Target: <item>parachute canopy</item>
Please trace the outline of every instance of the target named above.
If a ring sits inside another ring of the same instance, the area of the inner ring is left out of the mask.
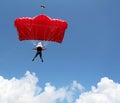
[[[59,19],[53,19],[43,14],[36,16],[32,18],[30,17],[24,17],[15,19],[14,24],[17,29],[18,35],[20,41],[25,40],[36,40],[51,41],[61,43],[64,37],[64,34],[66,29],[68,25],[66,21]]]

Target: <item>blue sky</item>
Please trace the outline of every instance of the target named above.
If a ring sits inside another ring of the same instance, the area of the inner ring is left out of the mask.
[[[46,83],[49,82],[59,88],[63,86],[69,85],[75,80],[85,88],[85,91],[90,91],[92,85],[96,86],[100,82],[101,78],[106,77],[118,84],[120,80],[119,76],[120,70],[120,18],[120,1],[118,0],[69,0],[18,0],[20,1],[13,0],[7,1],[9,0],[1,0],[0,3],[0,45],[1,49],[0,58],[0,75],[8,80],[14,77],[19,79],[23,77],[27,70],[32,73],[34,72],[39,80],[38,85],[44,89]],[[20,42],[18,39],[17,32],[14,26],[14,20],[19,17],[33,17],[42,13],[43,13],[53,18],[56,18],[66,20],[68,23],[68,27],[66,31],[64,39],[62,44],[54,43],[49,43],[47,46],[47,50],[43,51],[44,63],[41,62],[38,57],[33,63],[32,59],[35,53],[32,49],[34,45],[29,41],[24,41]],[[44,10],[40,8],[41,3],[47,6]],[[77,97],[81,94],[76,94]],[[84,103],[89,103],[88,101]]]

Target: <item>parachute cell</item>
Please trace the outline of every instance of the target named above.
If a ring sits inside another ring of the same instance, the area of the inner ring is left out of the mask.
[[[53,19],[43,14],[36,16],[32,18],[28,17],[24,17],[15,19],[14,24],[17,29],[18,33],[18,36],[20,41],[25,40],[36,40],[51,41],[61,43],[64,37],[64,34],[66,29],[68,25],[66,21],[59,19]]]

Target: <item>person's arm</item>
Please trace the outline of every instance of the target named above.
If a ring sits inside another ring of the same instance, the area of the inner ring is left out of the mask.
[[[46,48],[44,47],[42,47],[42,50],[46,50]]]
[[[37,48],[33,48],[32,50],[37,50]]]

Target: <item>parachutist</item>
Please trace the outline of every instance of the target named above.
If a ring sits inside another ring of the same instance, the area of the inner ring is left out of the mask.
[[[41,8],[44,8],[42,9],[46,8],[45,5],[41,5]]]
[[[33,17],[34,18],[28,17],[16,18],[14,22],[14,24],[17,30],[19,39],[21,41],[25,40],[29,40],[30,42],[30,40],[47,41],[49,44],[49,42],[53,42],[62,43],[62,42],[64,38],[65,30],[67,29],[68,23],[65,21],[60,19],[56,19],[46,16],[48,15],[41,14],[40,15]],[[35,58],[39,55],[42,62],[43,62],[42,54],[42,50],[44,50],[46,49],[42,47],[42,45],[39,47],[36,46],[36,49],[33,50],[37,50],[37,51],[33,59],[32,60],[33,62]],[[52,26],[51,24],[52,22]]]
[[[37,51],[33,59],[32,60],[33,62],[38,55],[39,55],[42,62],[43,62],[42,54],[42,50],[45,50],[45,47],[44,49],[41,43],[42,42],[39,42],[37,46],[35,47],[37,48],[33,48],[33,50],[37,50]]]
[[[36,16],[32,18],[31,17],[27,17],[17,18],[14,20],[14,24],[17,30],[19,39],[20,41],[27,40],[35,40],[46,41],[50,42],[49,41],[53,42],[62,43],[64,36],[66,28],[67,30],[68,23],[66,21],[59,19],[55,19],[47,16],[47,15],[42,14],[37,16]],[[35,58],[39,55],[42,62],[43,62],[42,54],[42,50],[44,50],[46,49],[42,47],[42,45],[39,47],[36,46],[36,49],[33,50],[37,50],[37,51],[33,59],[32,60],[33,62]],[[41,4],[41,7],[45,8],[44,4],[43,7]],[[51,24],[52,22],[52,26]]]

